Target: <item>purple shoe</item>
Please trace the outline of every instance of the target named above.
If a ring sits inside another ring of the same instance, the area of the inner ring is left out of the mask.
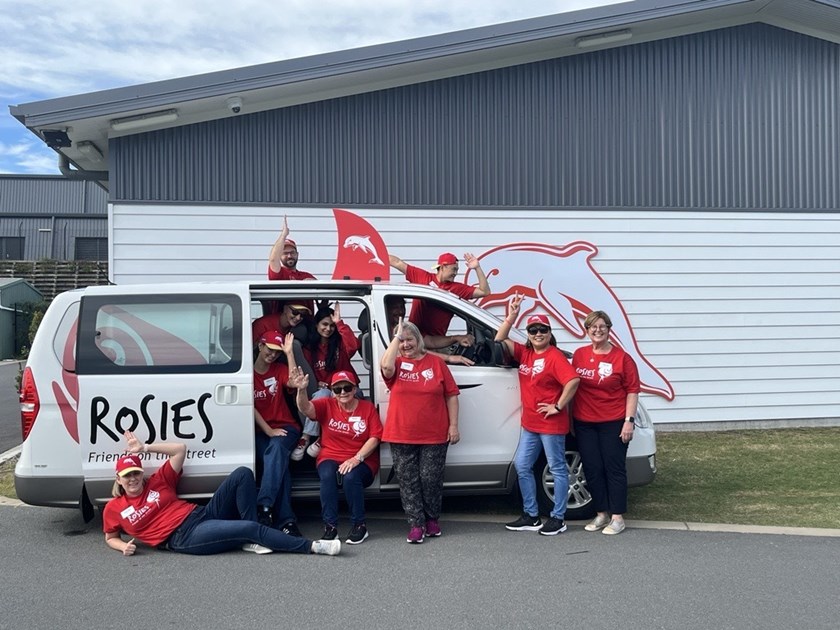
[[[407,542],[413,544],[422,544],[424,540],[425,533],[423,528],[418,526],[413,526],[410,530],[406,539]]]
[[[441,536],[442,532],[439,524],[437,519],[428,519],[425,524],[425,532],[426,536],[431,537],[437,537]]]

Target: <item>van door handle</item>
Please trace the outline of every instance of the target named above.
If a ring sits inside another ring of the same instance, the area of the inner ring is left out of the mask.
[[[221,384],[216,386],[214,394],[214,402],[219,405],[236,405],[239,401],[239,397],[238,386],[233,384]]]

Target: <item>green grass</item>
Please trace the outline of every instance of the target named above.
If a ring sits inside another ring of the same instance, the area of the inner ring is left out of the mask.
[[[834,528],[840,528],[840,475],[836,469],[840,459],[840,428],[790,429],[676,433],[658,433],[657,438],[657,477],[652,485],[630,489],[627,517],[633,519]]]
[[[13,472],[17,459],[16,457],[0,465],[0,496],[3,496],[11,498],[16,498],[16,494],[14,488],[14,483]]]

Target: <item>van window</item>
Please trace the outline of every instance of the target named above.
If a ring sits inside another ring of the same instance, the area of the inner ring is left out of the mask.
[[[79,310],[79,302],[74,302],[68,307],[61,320],[56,330],[53,340],[53,352],[64,370],[75,373],[76,367],[75,355],[77,322]]]
[[[241,336],[241,303],[236,295],[154,296],[87,297],[82,300],[80,331],[77,348],[78,374],[238,372],[242,361]]]

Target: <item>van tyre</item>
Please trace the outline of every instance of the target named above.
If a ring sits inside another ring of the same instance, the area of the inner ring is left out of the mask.
[[[566,461],[569,472],[569,488],[567,509],[565,516],[565,520],[584,520],[592,518],[595,513],[591,495],[588,488],[579,453],[576,449],[576,445],[567,437]],[[549,469],[547,461],[544,454],[539,458],[535,467],[535,472],[537,483],[537,497],[541,513],[550,513],[554,505],[554,481]]]

